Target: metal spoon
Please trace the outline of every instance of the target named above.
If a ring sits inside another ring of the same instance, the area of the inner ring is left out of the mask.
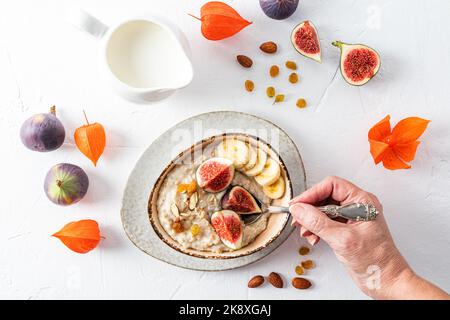
[[[316,207],[321,211],[331,218],[335,218],[340,217],[353,221],[371,221],[376,219],[378,212],[375,206],[371,204],[353,203],[340,206],[336,205],[328,205]],[[245,224],[248,225],[252,224],[259,220],[263,214],[268,212],[276,214],[277,213],[285,213],[290,214],[289,207],[263,206],[261,213],[253,214],[246,215],[242,214],[241,217]]]

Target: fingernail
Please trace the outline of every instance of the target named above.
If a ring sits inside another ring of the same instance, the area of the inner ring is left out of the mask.
[[[313,235],[310,231],[304,228],[302,228],[301,231],[303,237],[304,237],[308,236]]]
[[[300,233],[301,237],[304,237],[305,235],[305,233],[307,230],[303,228],[301,228]]]
[[[299,216],[302,212],[304,210],[304,206],[302,204],[298,203],[295,204],[289,207],[289,210],[294,217],[295,218]]]
[[[319,240],[319,238],[317,237],[310,237],[306,238],[308,242],[311,246],[314,246]]]
[[[313,246],[317,244],[320,240],[320,239],[321,238],[317,237],[312,241],[313,243],[312,244]]]

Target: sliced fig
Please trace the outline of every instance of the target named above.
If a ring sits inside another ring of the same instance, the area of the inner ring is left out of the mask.
[[[231,183],[233,179],[234,175],[234,167],[232,161],[224,158],[211,158],[202,163],[198,168],[196,172],[196,178],[198,186],[208,192],[215,193],[219,192],[227,188]]]
[[[338,41],[334,41],[332,44],[341,50],[340,63],[340,68],[342,76],[349,84],[357,86],[363,85],[376,75],[380,67],[381,60],[377,52],[373,49],[367,46],[360,44],[349,44]]]
[[[222,242],[228,247],[234,250],[242,248],[243,231],[243,227],[242,223],[238,214],[233,211],[229,210],[222,210],[214,213],[211,217],[211,223]]]
[[[321,63],[321,48],[317,30],[311,21],[304,21],[297,25],[293,30],[291,34],[291,41],[294,47],[298,52],[304,56],[314,60]]]
[[[228,210],[232,210],[239,214],[249,214],[260,213],[261,209],[253,196],[249,191],[244,188],[240,186],[234,186],[222,197],[221,204],[222,208]]]

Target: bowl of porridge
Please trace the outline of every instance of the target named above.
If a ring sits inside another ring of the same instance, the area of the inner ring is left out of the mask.
[[[288,173],[282,159],[267,143],[256,137],[236,133],[213,136],[199,142],[179,154],[162,172],[151,191],[148,204],[149,219],[152,227],[160,239],[177,251],[196,257],[212,259],[227,259],[245,256],[265,248],[277,238],[286,226],[289,218],[287,214],[272,214],[264,210],[270,205],[287,207],[292,195],[292,188]]]

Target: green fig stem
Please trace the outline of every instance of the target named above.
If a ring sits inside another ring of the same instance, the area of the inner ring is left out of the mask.
[[[343,42],[339,41],[334,41],[333,40],[332,45],[341,49],[341,51],[344,44]]]
[[[85,112],[85,110],[83,110],[83,112],[87,125],[91,125],[90,124],[88,120],[87,116]]]
[[[59,187],[61,187],[63,183],[64,182],[60,180],[56,180],[56,185]]]
[[[56,106],[53,105],[50,109],[50,113],[56,116]]]
[[[202,19],[195,16],[189,13],[188,14],[188,15],[200,21],[202,21]]]

